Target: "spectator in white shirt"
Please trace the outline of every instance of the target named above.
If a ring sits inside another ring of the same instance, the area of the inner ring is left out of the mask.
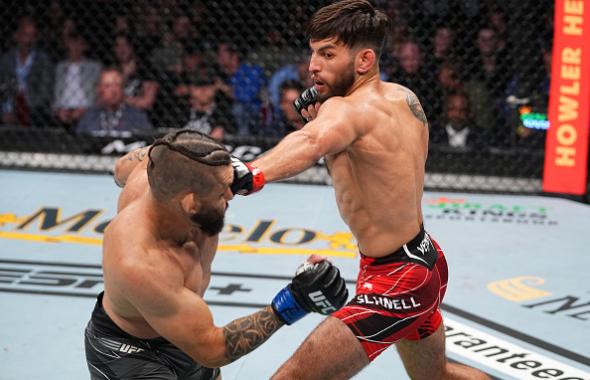
[[[485,130],[475,124],[471,115],[470,107],[468,98],[463,92],[456,92],[448,95],[446,99],[445,113],[441,124],[434,123],[430,129],[430,137],[429,141],[431,145],[445,146],[460,150],[485,149],[494,143]]]

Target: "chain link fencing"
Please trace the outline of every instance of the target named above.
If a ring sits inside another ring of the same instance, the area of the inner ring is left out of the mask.
[[[276,2],[185,0],[89,0],[75,1],[9,1],[0,11],[0,101],[2,109],[0,132],[0,163],[2,167],[108,172],[118,156],[176,128],[188,127],[200,130],[227,144],[236,155],[251,158],[271,147],[286,134],[303,126],[290,103],[311,83],[307,70],[309,51],[304,29],[313,12],[330,2],[285,0]],[[392,20],[392,29],[380,61],[382,78],[407,86],[419,96],[430,123],[430,144],[426,183],[427,189],[524,193],[540,193],[547,116],[552,40],[553,1],[463,0],[377,0],[372,3],[387,13]],[[321,163],[295,180],[310,183],[330,183]]]

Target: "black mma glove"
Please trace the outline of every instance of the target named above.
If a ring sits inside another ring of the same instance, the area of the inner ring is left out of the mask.
[[[301,113],[302,109],[307,109],[308,106],[316,103],[318,96],[318,90],[314,87],[310,87],[302,92],[299,97],[297,97],[293,104],[294,107],[298,114],[299,114],[303,117]]]
[[[348,291],[344,281],[340,276],[339,269],[329,262],[324,260],[324,261],[314,264],[306,262],[299,267],[291,283],[281,290],[274,298],[272,302],[272,308],[282,321],[290,325],[310,312],[315,312],[326,315],[336,311],[344,305],[348,297]]]
[[[262,189],[265,183],[265,178],[263,172],[258,168],[250,164],[244,162],[237,158],[232,156],[232,166],[234,170],[234,178],[230,187],[233,194],[248,195],[258,191]]]

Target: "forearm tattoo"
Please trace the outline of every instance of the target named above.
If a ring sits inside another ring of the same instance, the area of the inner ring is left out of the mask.
[[[223,328],[226,350],[226,356],[231,362],[252,351],[263,343],[276,331],[283,325],[270,306],[264,309],[245,317],[232,321]]]
[[[426,126],[427,126],[427,119],[419,100],[415,94],[411,92],[408,92],[406,100],[408,105],[414,116]]]

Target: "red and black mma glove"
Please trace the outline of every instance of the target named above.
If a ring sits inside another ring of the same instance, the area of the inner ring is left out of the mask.
[[[265,178],[263,172],[258,168],[248,163],[246,163],[237,158],[232,156],[232,165],[234,172],[234,178],[230,187],[233,194],[248,195],[258,191],[262,189],[265,183]]]

